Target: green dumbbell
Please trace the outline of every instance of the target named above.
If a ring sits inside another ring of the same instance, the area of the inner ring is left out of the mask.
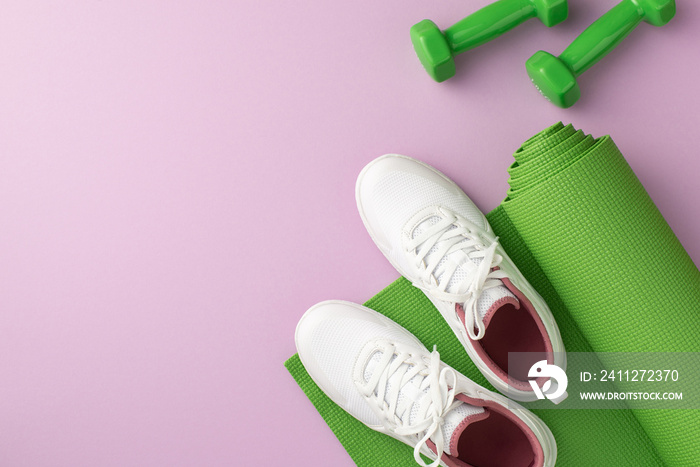
[[[414,25],[410,31],[412,43],[421,62],[432,78],[440,83],[455,75],[454,55],[479,46],[501,35],[530,18],[538,17],[548,28],[565,20],[569,14],[567,0],[500,0],[485,7],[460,21],[443,32],[431,20],[424,20]]]
[[[580,97],[580,90],[576,78],[596,63],[612,50],[642,21],[657,26],[665,26],[674,16],[676,11],[675,0],[623,0],[580,34],[558,58],[544,51],[536,52],[526,63],[527,72],[533,82],[543,96],[559,107],[567,108],[573,105]]]

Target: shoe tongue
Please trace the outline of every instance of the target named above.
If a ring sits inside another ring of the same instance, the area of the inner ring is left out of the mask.
[[[489,416],[489,412],[482,407],[473,406],[460,401],[458,405],[448,412],[444,417],[444,422],[442,427],[444,443],[444,452],[449,455],[456,456],[459,438],[463,432],[470,424],[484,419]],[[418,411],[419,404],[426,402],[425,397],[429,397],[428,388],[419,393],[415,390],[426,376],[417,375],[411,380],[414,389],[402,388],[399,392],[399,402],[404,398],[409,397],[417,399],[411,411],[403,416],[409,416],[409,423],[415,423],[414,417]],[[364,375],[365,381],[369,381],[382,357],[382,351],[377,350],[371,356],[365,368]],[[387,393],[389,392],[391,384],[391,379],[387,384]],[[432,439],[433,443],[436,439]]]
[[[477,301],[477,311],[487,327],[495,311],[505,304],[509,303],[519,307],[519,302],[515,295],[504,285],[501,285],[484,290]],[[456,269],[447,286],[447,290],[451,291],[455,289],[459,283],[472,275],[475,269],[481,262],[483,258],[471,258],[471,263],[462,264]],[[441,218],[437,216],[432,216],[427,218],[418,224],[413,231],[412,236],[415,238],[426,230],[439,222]],[[429,251],[427,257],[434,253],[438,249],[438,245],[434,245]],[[449,259],[445,255],[438,264],[438,268]],[[459,250],[451,254],[454,255],[464,255]]]
[[[473,423],[486,419],[491,413],[482,407],[473,406],[462,402],[460,405],[448,413],[444,418],[443,430],[444,442],[444,452],[451,456],[458,457],[458,450],[459,440],[465,429]]]

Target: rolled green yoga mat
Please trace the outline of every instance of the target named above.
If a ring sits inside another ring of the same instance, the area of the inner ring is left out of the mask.
[[[560,123],[529,139],[515,154],[516,161],[509,169],[511,187],[504,202],[486,216],[510,257],[550,306],[560,328],[566,349],[577,352],[700,352],[700,273],[609,136],[595,139]],[[559,452],[557,466],[700,466],[700,410],[534,410],[547,423],[556,438]],[[420,291],[402,277],[367,302],[367,306],[381,312],[409,330],[430,348],[436,343],[443,360],[474,381],[492,389],[472,363],[435,308]],[[414,466],[411,447],[368,429],[330,401],[311,380],[296,355],[284,363],[358,466]]]

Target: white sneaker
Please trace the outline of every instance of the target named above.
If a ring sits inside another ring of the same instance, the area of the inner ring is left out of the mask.
[[[385,155],[368,164],[359,175],[356,186],[356,200],[362,220],[374,242],[399,272],[427,295],[453,330],[480,371],[498,390],[516,400],[533,401],[538,398],[528,380],[528,371],[533,364],[544,359],[566,370],[565,351],[557,325],[546,303],[525,279],[497,241],[484,215],[454,182],[433,168],[419,161],[401,155]],[[518,365],[508,365],[508,352],[530,352]],[[546,381],[540,377],[537,381],[541,387]]]
[[[329,301],[315,305],[304,314],[297,326],[295,340],[301,361],[316,384],[338,405],[369,427],[414,447],[414,458],[419,465],[426,466],[419,454],[423,454],[433,461],[430,466],[466,467],[486,465],[496,467],[533,467],[554,466],[556,458],[556,443],[549,429],[538,417],[517,404],[476,384],[440,361],[437,349],[431,353],[410,333],[383,315],[360,305],[339,301]]]

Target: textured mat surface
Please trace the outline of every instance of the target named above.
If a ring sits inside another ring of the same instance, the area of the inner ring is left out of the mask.
[[[529,139],[515,154],[515,163],[508,169],[510,189],[506,199],[487,217],[509,255],[550,306],[557,319],[567,351],[665,351],[700,352],[700,274],[610,137],[595,139],[560,123]],[[700,455],[700,410],[535,410],[555,434],[559,450],[557,466],[605,465],[628,466],[696,466]],[[430,348],[436,343],[444,361],[475,381],[492,389],[475,367],[431,303],[402,277],[368,301],[366,305],[388,316],[420,338]],[[413,465],[412,449],[390,438],[370,431],[331,402],[313,383],[295,354],[285,364],[358,466]]]

